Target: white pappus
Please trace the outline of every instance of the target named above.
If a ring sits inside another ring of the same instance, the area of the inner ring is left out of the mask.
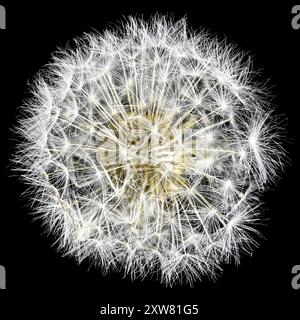
[[[234,261],[238,263],[242,252],[251,252],[251,247],[257,243],[252,236],[256,234],[255,223],[259,220],[260,206],[259,195],[267,183],[273,182],[282,166],[284,151],[281,145],[281,125],[273,113],[264,86],[256,83],[251,59],[246,57],[237,47],[219,39],[205,31],[195,32],[189,31],[185,19],[175,22],[165,17],[156,16],[148,22],[130,17],[119,29],[85,35],[75,40],[75,47],[57,51],[51,63],[37,76],[31,88],[34,95],[24,103],[17,128],[20,139],[14,161],[15,168],[29,185],[29,192],[34,202],[34,214],[44,219],[45,224],[58,240],[59,247],[65,254],[72,255],[80,262],[88,258],[104,272],[114,269],[120,270],[134,278],[155,274],[166,285],[185,281],[191,284],[206,275],[214,278],[224,263]]]

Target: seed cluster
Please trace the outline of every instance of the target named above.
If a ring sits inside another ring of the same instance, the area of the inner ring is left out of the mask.
[[[57,52],[49,67],[38,76],[33,87],[34,96],[24,107],[18,130],[22,138],[15,161],[25,180],[30,184],[35,206],[35,213],[43,218],[48,227],[59,240],[60,249],[80,261],[89,258],[103,270],[120,269],[134,278],[156,273],[167,285],[183,281],[193,282],[204,275],[215,276],[222,264],[232,260],[239,262],[241,252],[250,252],[255,232],[253,225],[259,218],[259,193],[268,181],[273,181],[282,162],[283,151],[280,145],[280,130],[262,87],[254,83],[251,63],[236,47],[220,41],[205,32],[194,34],[188,31],[185,20],[174,22],[156,16],[149,23],[131,18],[118,32],[107,31],[103,34],[86,35],[76,41],[76,48]]]

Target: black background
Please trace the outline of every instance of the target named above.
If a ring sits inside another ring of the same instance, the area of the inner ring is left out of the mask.
[[[200,313],[197,318],[224,316],[236,318],[251,314],[257,315],[283,311],[286,317],[298,309],[300,301],[300,290],[292,290],[291,283],[293,266],[300,263],[299,159],[300,101],[300,30],[293,30],[291,26],[291,8],[298,2],[243,2],[183,1],[166,3],[141,0],[136,4],[129,1],[118,1],[100,0],[79,2],[71,1],[24,3],[0,1],[7,11],[7,30],[0,30],[0,119],[1,159],[0,264],[7,268],[7,290],[0,291],[0,319],[21,319],[27,317],[42,319],[48,316],[54,319],[100,319],[99,310],[101,305],[110,304],[137,306],[147,304],[200,304]],[[217,282],[207,280],[195,283],[194,288],[183,286],[166,288],[154,279],[132,281],[116,273],[104,277],[86,262],[78,266],[73,259],[61,257],[52,245],[55,239],[45,236],[40,221],[32,221],[26,201],[19,196],[25,188],[13,178],[9,177],[8,159],[12,149],[13,142],[10,129],[15,122],[18,107],[29,92],[30,83],[37,71],[50,60],[51,54],[58,46],[63,47],[74,37],[95,29],[100,31],[116,23],[129,14],[142,14],[146,18],[157,12],[172,15],[176,18],[187,17],[189,25],[196,29],[202,26],[217,34],[226,35],[229,41],[237,44],[244,50],[255,56],[254,63],[255,68],[262,69],[264,78],[269,78],[279,113],[285,114],[288,120],[287,129],[289,141],[287,145],[290,160],[277,187],[265,192],[267,227],[260,227],[265,239],[260,240],[260,247],[255,250],[252,257],[244,256],[240,266],[224,266],[224,271]],[[123,319],[119,316],[103,317],[103,319]],[[174,320],[186,317],[173,316]]]

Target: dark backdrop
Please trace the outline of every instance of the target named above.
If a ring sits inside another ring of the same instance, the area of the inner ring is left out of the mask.
[[[197,318],[224,316],[236,318],[252,313],[258,316],[262,312],[267,313],[283,311],[287,314],[297,310],[300,299],[300,290],[292,290],[291,283],[293,265],[300,264],[299,203],[299,151],[300,63],[300,30],[293,30],[291,26],[291,8],[296,2],[281,1],[281,4],[260,2],[194,1],[169,2],[139,1],[137,5],[130,1],[85,1],[81,2],[69,1],[42,1],[35,3],[22,3],[16,1],[0,2],[7,9],[7,30],[0,30],[0,127],[1,151],[0,264],[7,268],[7,290],[0,291],[0,319],[21,319],[29,317],[40,319],[50,316],[54,319],[98,319],[99,307],[108,303],[122,305],[167,304],[200,304],[200,314]],[[154,279],[133,282],[129,279],[113,273],[104,277],[86,262],[78,266],[73,259],[61,257],[52,245],[53,238],[44,236],[40,221],[32,221],[26,201],[19,196],[25,188],[13,178],[9,178],[8,159],[13,144],[9,128],[14,124],[18,106],[29,91],[28,81],[32,80],[36,72],[50,60],[51,53],[59,46],[64,46],[74,37],[92,29],[102,30],[130,14],[142,14],[146,18],[157,12],[173,14],[176,19],[186,15],[191,26],[197,28],[204,26],[216,34],[226,35],[229,41],[238,44],[243,50],[255,55],[255,68],[262,68],[264,78],[269,78],[279,113],[284,113],[288,119],[287,130],[290,141],[287,145],[290,161],[278,186],[265,192],[267,227],[260,227],[265,239],[260,240],[260,247],[255,250],[252,257],[243,257],[240,266],[224,266],[224,271],[217,282],[208,281],[197,282],[193,288],[178,286],[166,288]],[[123,319],[111,316],[103,319]],[[3,318],[4,310],[8,314]]]

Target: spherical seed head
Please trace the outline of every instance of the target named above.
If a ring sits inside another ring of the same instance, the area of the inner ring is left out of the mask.
[[[175,22],[155,16],[149,23],[131,18],[118,32],[107,31],[103,34],[87,34],[76,41],[76,48],[58,51],[48,69],[37,77],[33,87],[34,97],[25,104],[18,128],[22,141],[15,159],[16,166],[30,185],[35,205],[35,213],[44,218],[46,224],[59,240],[60,248],[80,261],[89,258],[104,271],[114,268],[122,269],[134,278],[156,273],[168,286],[177,281],[193,282],[204,275],[214,276],[224,262],[232,260],[239,262],[240,252],[249,252],[254,241],[252,237],[256,232],[253,225],[258,219],[258,193],[268,181],[273,181],[282,162],[283,151],[280,145],[280,129],[272,114],[262,87],[255,84],[252,78],[251,62],[236,47],[220,41],[203,31],[197,34],[188,32],[185,19]]]

